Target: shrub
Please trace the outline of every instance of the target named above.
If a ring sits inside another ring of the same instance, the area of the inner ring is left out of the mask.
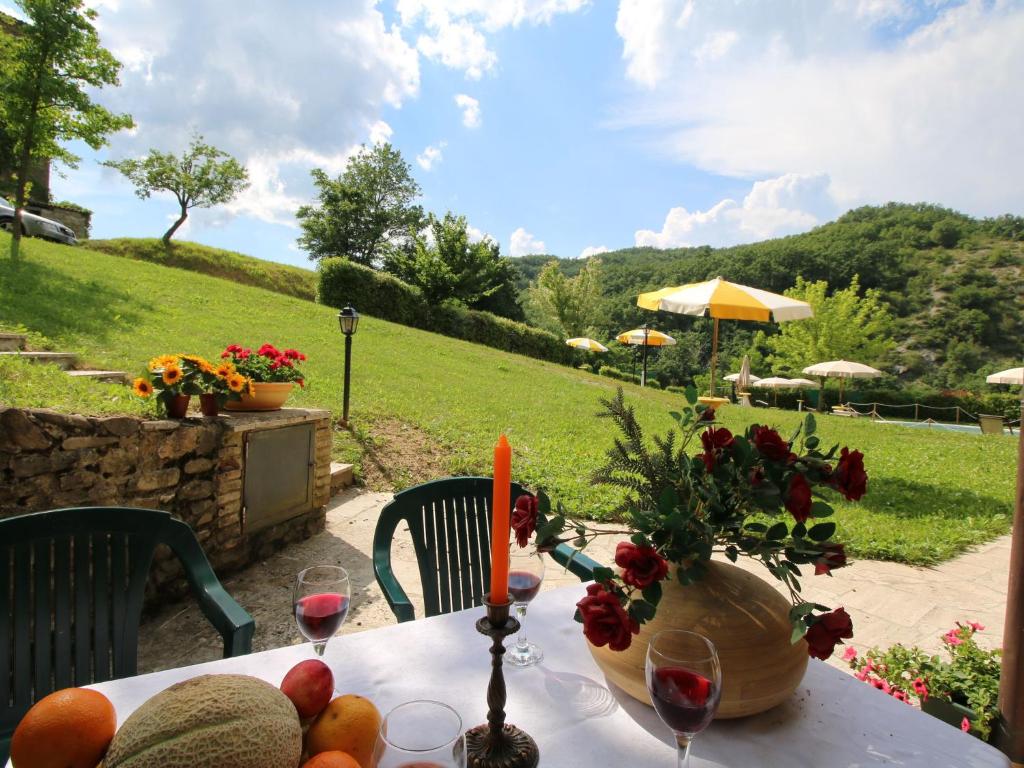
[[[639,384],[639,376],[624,372],[610,365],[602,365],[598,371],[599,375],[618,380]]]
[[[573,363],[573,351],[555,334],[485,312],[469,309],[455,302],[446,302],[435,306],[429,304],[418,289],[392,276],[341,258],[330,258],[322,261],[319,267],[319,282],[318,299],[320,303],[340,308],[349,303],[356,305],[359,310],[378,318],[531,357],[568,365]]]

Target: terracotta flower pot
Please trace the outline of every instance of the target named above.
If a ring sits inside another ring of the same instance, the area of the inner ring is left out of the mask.
[[[167,417],[180,419],[186,417],[191,395],[173,395],[165,401]]]
[[[809,657],[805,641],[790,643],[791,627],[788,616],[790,603],[767,582],[733,565],[712,561],[703,580],[688,586],[679,585],[673,574],[662,583],[663,593],[655,618],[642,626],[627,650],[621,652],[589,645],[592,655],[609,680],[643,703],[651,704],[645,680],[645,662],[648,645],[653,635],[665,629],[684,629],[706,635],[716,647],[722,667],[722,695],[717,717],[727,719],[755,714],[769,709],[789,698],[804,676]]]
[[[217,417],[219,413],[219,407],[218,396],[213,393],[204,393],[199,395],[200,405],[200,409],[204,417],[212,419]]]
[[[288,398],[294,386],[292,382],[256,382],[254,385],[255,395],[251,396],[247,393],[242,394],[242,400],[229,400],[225,405],[225,409],[231,411],[266,411],[280,409]]]

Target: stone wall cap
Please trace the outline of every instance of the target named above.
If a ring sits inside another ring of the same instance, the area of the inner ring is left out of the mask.
[[[239,411],[222,413],[220,419],[229,432],[241,432],[264,428],[271,426],[285,426],[300,423],[327,420],[331,418],[331,411],[324,409],[284,408],[274,411]]]

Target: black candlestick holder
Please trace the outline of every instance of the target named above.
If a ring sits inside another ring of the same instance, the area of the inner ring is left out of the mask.
[[[492,638],[490,651],[492,658],[492,669],[487,694],[488,710],[487,723],[474,727],[466,732],[466,748],[469,768],[535,768],[539,761],[539,750],[535,741],[524,731],[513,725],[505,723],[505,706],[507,695],[501,661],[505,650],[503,643],[504,638],[519,631],[519,621],[509,616],[512,599],[500,604],[491,602],[489,593],[484,595],[484,604],[487,610],[486,616],[476,622],[477,631]]]

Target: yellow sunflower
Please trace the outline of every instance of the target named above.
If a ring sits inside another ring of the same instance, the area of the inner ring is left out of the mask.
[[[141,398],[148,398],[153,392],[153,387],[150,381],[142,377],[137,377],[133,383],[132,388],[135,395]]]
[[[175,363],[164,367],[162,374],[162,378],[164,383],[169,386],[172,386],[180,382],[183,376],[182,370]]]
[[[236,373],[233,373],[227,376],[227,387],[233,392],[241,392],[246,385],[246,378],[240,374]]]
[[[167,354],[158,356],[149,361],[148,367],[151,372],[171,366],[177,366],[179,363],[179,356]]]
[[[229,362],[223,362],[217,366],[214,372],[216,376],[222,379],[225,379],[236,371],[235,366]]]
[[[212,373],[213,369],[212,365],[203,357],[196,355],[181,355],[181,359],[188,362],[205,373]]]
[[[254,380],[251,377],[247,379],[247,392],[250,397],[255,397],[256,393]]]

